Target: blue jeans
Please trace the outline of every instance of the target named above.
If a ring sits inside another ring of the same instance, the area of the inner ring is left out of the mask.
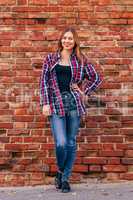
[[[77,136],[80,124],[80,115],[79,117],[76,110],[72,110],[65,114],[65,116],[60,116],[56,114],[52,114],[50,117],[50,119],[51,127],[54,138],[55,143],[56,157],[58,170],[62,171],[63,173],[62,177],[62,181],[67,181],[69,178],[71,174],[76,154],[76,146],[77,148],[76,141],[76,136]]]

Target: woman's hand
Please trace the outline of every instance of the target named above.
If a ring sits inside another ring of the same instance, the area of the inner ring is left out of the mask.
[[[72,84],[71,88],[75,90],[78,90],[81,96],[82,101],[86,104],[88,100],[88,96],[84,94],[84,93],[79,87],[77,84]]]
[[[48,105],[43,105],[43,110],[42,111],[45,117],[46,116],[50,116],[51,114],[50,106]]]

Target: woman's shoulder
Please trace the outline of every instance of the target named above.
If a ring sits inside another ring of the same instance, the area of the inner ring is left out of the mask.
[[[90,63],[89,62],[88,56],[84,53],[82,53],[82,59],[84,64]]]
[[[44,59],[48,60],[47,61],[55,59],[58,57],[58,52],[52,52],[48,53],[48,54],[44,56]]]

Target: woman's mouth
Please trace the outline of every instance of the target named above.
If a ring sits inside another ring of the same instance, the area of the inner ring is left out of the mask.
[[[69,44],[64,44],[64,46],[69,47],[71,45]]]

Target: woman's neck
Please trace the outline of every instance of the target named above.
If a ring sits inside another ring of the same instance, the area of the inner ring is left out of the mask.
[[[72,52],[73,51],[63,50],[61,52],[61,58],[59,64],[66,65],[68,65],[66,66],[70,65],[70,56]]]
[[[62,50],[61,55],[62,59],[65,60],[69,60],[70,56],[72,52],[72,50],[67,51],[69,50]]]

